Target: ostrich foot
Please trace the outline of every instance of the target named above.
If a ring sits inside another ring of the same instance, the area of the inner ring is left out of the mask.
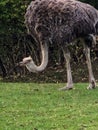
[[[62,91],[71,90],[73,89],[73,84],[68,84],[70,85],[66,84],[68,85],[64,87],[59,89],[60,91],[64,90]]]
[[[95,80],[92,80],[92,81],[87,88],[87,89],[91,90],[89,89],[95,89],[96,88],[96,84]]]

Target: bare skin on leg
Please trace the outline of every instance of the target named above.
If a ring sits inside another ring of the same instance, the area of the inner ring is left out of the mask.
[[[96,86],[96,82],[93,74],[91,62],[90,55],[90,48],[89,47],[85,45],[85,54],[87,62],[87,64],[89,75],[89,87],[88,85],[87,89],[94,89]]]
[[[71,72],[70,59],[71,59],[69,50],[67,50],[69,49],[65,47],[64,49],[63,47],[63,52],[65,60],[66,58],[66,62],[67,76],[67,85],[64,87],[59,90],[69,90],[73,88],[72,74]]]

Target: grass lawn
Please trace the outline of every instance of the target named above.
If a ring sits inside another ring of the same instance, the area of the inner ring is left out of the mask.
[[[58,91],[59,88],[64,86],[64,84],[46,84],[26,83],[2,83],[1,81],[0,86],[0,130],[98,130],[98,88],[97,88],[93,90],[87,90],[86,88],[88,84],[84,83],[75,84],[75,89],[68,91]]]

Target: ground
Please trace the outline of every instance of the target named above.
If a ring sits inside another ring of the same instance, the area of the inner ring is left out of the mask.
[[[46,83],[48,84],[28,83],[5,83],[1,82],[0,85],[0,130],[6,130],[4,129],[11,130],[98,130],[98,88],[97,88],[93,90],[87,90],[86,88],[88,84],[86,83],[82,83],[74,84],[75,87],[76,88],[70,91],[58,91],[59,88],[64,86],[65,84],[64,83],[60,84]]]

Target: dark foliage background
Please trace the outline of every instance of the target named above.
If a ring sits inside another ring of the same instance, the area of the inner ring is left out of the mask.
[[[49,63],[47,69],[43,72],[37,74],[29,73],[25,68],[15,67],[18,62],[24,57],[30,55],[34,58],[37,64],[40,64],[40,57],[39,50],[40,48],[38,44],[37,46],[35,42],[32,38],[32,37],[27,35],[27,32],[24,23],[24,15],[26,11],[26,9],[31,0],[0,0],[0,65],[1,63],[0,70],[0,75],[4,77],[5,77],[6,73],[7,75],[5,80],[9,80],[14,81],[18,80],[19,81],[21,79],[25,81],[29,81],[50,82],[62,82],[66,80],[66,73],[64,60],[61,49],[56,46],[50,46],[49,57]],[[87,79],[87,68],[85,62],[85,58],[83,53],[83,49],[81,45],[78,46],[76,42],[77,46],[71,47],[72,54],[71,52],[72,58],[71,64],[72,68],[75,82],[76,81],[86,81]],[[98,80],[98,59],[97,61],[98,55],[98,48],[93,49],[95,50],[91,50],[92,58],[92,62],[95,74]],[[80,0],[87,3],[89,3],[98,9],[98,0]],[[2,68],[3,65],[3,70]]]

